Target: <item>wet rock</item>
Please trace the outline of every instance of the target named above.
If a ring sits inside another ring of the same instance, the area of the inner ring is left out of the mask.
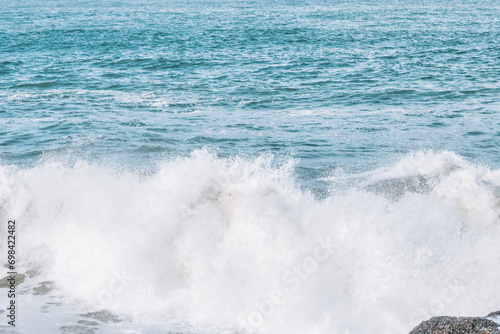
[[[431,320],[424,321],[410,332],[410,334],[500,334],[500,330],[498,328],[500,325],[493,321],[482,317],[457,317],[442,316],[429,319]]]

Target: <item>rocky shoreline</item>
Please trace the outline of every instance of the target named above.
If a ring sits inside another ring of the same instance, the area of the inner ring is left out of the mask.
[[[500,311],[493,312],[484,317],[460,317],[442,316],[434,317],[421,323],[410,332],[410,334],[500,334]]]

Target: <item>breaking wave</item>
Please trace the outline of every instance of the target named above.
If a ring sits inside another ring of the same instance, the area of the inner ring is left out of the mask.
[[[54,281],[57,292],[92,309],[105,310],[140,323],[152,323],[186,332],[327,333],[407,333],[422,320],[444,313],[459,315],[481,315],[500,308],[500,299],[497,284],[500,280],[500,171],[473,164],[451,152],[419,152],[405,156],[397,163],[367,172],[355,174],[337,171],[322,178],[329,184],[329,197],[318,199],[309,191],[301,189],[295,176],[293,159],[276,163],[272,156],[222,158],[200,149],[189,156],[163,162],[154,173],[136,173],[81,161],[71,165],[46,161],[30,168],[0,166],[0,219],[15,219],[18,224],[20,267],[18,271],[37,269],[48,280]],[[2,248],[5,248],[5,227],[2,227]]]

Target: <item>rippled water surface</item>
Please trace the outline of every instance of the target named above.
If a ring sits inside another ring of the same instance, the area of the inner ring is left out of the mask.
[[[252,154],[264,152],[293,155],[301,159],[301,165],[320,167],[385,159],[395,153],[421,149],[450,149],[462,155],[497,166],[499,162],[500,12],[498,2],[355,2],[247,1],[184,2],[166,1],[117,2],[106,1],[52,2],[4,2],[0,14],[0,144],[4,161],[19,163],[36,160],[45,153],[74,151],[91,157],[121,155],[140,160],[160,154],[175,155],[202,147],[217,148],[221,154]]]

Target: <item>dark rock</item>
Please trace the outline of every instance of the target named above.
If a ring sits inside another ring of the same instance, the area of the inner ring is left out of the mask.
[[[500,311],[495,311],[497,312],[492,312],[487,315],[486,318],[495,317],[500,317]]]
[[[411,331],[410,334],[500,334],[499,324],[489,319],[478,317],[457,317],[441,316],[439,317],[434,317],[429,320],[423,322]]]

